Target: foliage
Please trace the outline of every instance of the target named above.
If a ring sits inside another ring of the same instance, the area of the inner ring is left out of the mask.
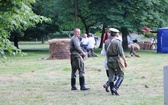
[[[165,26],[167,21],[167,19],[165,19],[167,14],[165,13],[164,13],[167,8],[168,1],[164,0],[137,0],[139,1],[131,0],[119,0],[115,1],[113,0],[110,5],[112,6],[110,7],[109,8],[108,17],[111,21],[111,26],[118,28],[125,27],[127,27],[129,31],[130,30],[137,32],[140,32],[142,28],[144,25],[153,29],[157,29],[158,27]]]
[[[146,33],[143,35],[147,38],[152,38],[156,39],[156,34],[154,33]]]
[[[93,15],[93,12],[91,8],[90,7],[90,2],[87,0],[59,0],[59,2],[58,3],[60,8],[59,9],[59,23],[62,30],[73,30],[74,27],[80,27],[83,31],[84,29],[84,33],[89,33],[89,29],[90,27],[95,25],[97,22],[96,23],[96,19]]]
[[[33,9],[33,10],[36,14],[45,16],[46,17],[50,18],[50,21],[45,22],[36,24],[36,26],[34,27],[30,27],[23,33],[25,33],[25,37],[37,38],[41,38],[46,37],[51,33],[53,33],[59,31],[58,22],[58,14],[57,10],[58,12],[57,1],[55,0],[56,1],[50,0],[37,0],[35,1],[37,2],[32,5]]]
[[[20,50],[13,46],[8,39],[10,35],[10,32],[15,30],[17,29],[21,29],[25,30],[26,29],[30,26],[36,25],[35,24],[43,21],[44,20],[48,20],[45,17],[34,14],[31,8],[31,3],[35,2],[35,0],[28,0],[30,1],[24,0],[0,0],[0,34],[1,35],[0,42],[0,53],[1,61],[4,60],[5,56],[4,57],[5,53],[4,50],[6,50],[10,52],[11,54],[15,54],[19,52],[20,52]]]
[[[156,30],[157,28],[166,26],[168,22],[167,18],[167,14],[168,13],[164,12],[168,10],[167,3],[168,5],[168,1],[166,0],[123,0],[108,0],[104,1],[96,0],[90,0],[90,3],[91,1],[93,6],[92,6],[95,11],[97,19],[99,19],[99,22],[102,22],[102,24],[106,24],[108,27],[112,27],[120,29],[123,39],[123,45],[126,50],[126,48],[128,43],[127,40],[127,35],[128,35],[130,31],[139,32],[141,32],[141,30],[144,25],[151,28],[152,30]]]

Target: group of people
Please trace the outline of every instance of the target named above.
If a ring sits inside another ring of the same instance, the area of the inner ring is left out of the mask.
[[[105,85],[102,86],[106,89],[107,93],[109,91],[108,88],[109,87],[110,87],[110,91],[112,95],[119,95],[119,93],[117,91],[121,84],[124,78],[124,73],[123,71],[124,67],[127,67],[127,63],[122,46],[121,40],[119,34],[119,30],[118,30],[114,28],[109,28],[107,35],[103,40],[104,43],[104,47],[106,54],[105,64],[108,78],[108,80]],[[80,38],[80,30],[79,28],[75,28],[74,30],[74,34],[71,39],[70,42],[71,63],[71,69],[72,67],[71,76],[71,90],[77,90],[76,83],[76,74],[78,69],[79,75],[80,90],[88,90],[91,88],[87,88],[85,85],[84,67],[84,63],[83,56],[86,56],[86,54],[82,48],[79,36]],[[123,59],[124,63],[124,65],[121,63],[121,59]]]
[[[83,51],[88,53],[87,56],[89,57],[94,56],[94,50],[95,44],[95,40],[92,34],[86,35],[88,34],[83,34],[81,40],[81,46],[83,50]]]

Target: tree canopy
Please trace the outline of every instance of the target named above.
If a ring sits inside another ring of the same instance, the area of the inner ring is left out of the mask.
[[[20,52],[17,48],[12,45],[8,39],[10,35],[10,32],[17,29],[26,29],[30,26],[36,25],[35,24],[43,21],[48,19],[42,16],[37,15],[33,12],[31,7],[31,3],[35,2],[35,0],[4,0],[0,0],[0,34],[0,58],[2,62],[5,58],[5,54],[4,50],[8,50],[10,53],[14,54],[18,52]]]
[[[112,27],[117,28],[121,31],[123,39],[123,46],[126,50],[128,44],[127,40],[127,36],[129,33],[130,32],[136,32],[140,33],[142,28],[142,27],[146,26],[151,28],[151,29],[155,30],[160,27],[163,27],[167,25],[167,13],[166,13],[168,1],[166,0],[110,0],[102,1],[102,2],[99,0],[91,0],[93,6],[94,5],[96,4],[97,5],[92,8],[95,10],[96,16],[99,20],[101,22],[106,25],[108,27]]]
[[[78,0],[60,0],[59,2],[61,3],[60,8],[61,13],[64,14],[62,20],[66,20],[63,22],[66,23],[73,24],[70,22],[79,22],[76,24],[82,24],[84,27],[86,31],[84,32],[89,33],[87,28],[91,26],[103,25],[104,27],[102,28],[115,27],[113,28],[118,28],[122,34],[123,40],[123,45],[124,49],[126,49],[128,44],[127,40],[127,36],[130,32],[134,32],[141,33],[141,29],[145,26],[149,27],[154,30],[157,30],[157,28],[166,26],[168,22],[167,17],[167,13],[164,11],[167,11],[168,7],[167,8],[168,1],[166,0],[103,0],[105,1],[99,0],[84,0],[86,1]],[[102,36],[103,34],[104,30],[103,32],[102,30]],[[69,19],[64,19],[67,18]]]

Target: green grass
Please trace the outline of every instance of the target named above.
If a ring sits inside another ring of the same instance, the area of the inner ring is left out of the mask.
[[[164,105],[163,79],[163,66],[167,65],[168,54],[159,54],[152,50],[142,50],[138,52],[141,57],[139,58],[134,57],[130,58],[127,58],[128,62],[128,66],[125,70],[125,78],[119,90],[120,96],[111,96],[110,93],[106,93],[103,86],[107,79],[104,67],[103,66],[104,60],[104,56],[99,55],[101,49],[95,49],[98,57],[90,58],[85,61],[85,68],[86,86],[92,89],[88,91],[81,91],[79,90],[75,91],[71,91],[70,82],[71,67],[69,59],[67,60],[39,60],[39,58],[45,58],[49,57],[48,44],[33,46],[23,45],[21,46],[27,54],[28,55],[23,57],[17,56],[8,56],[11,62],[6,63],[1,65],[0,70],[0,105]],[[77,78],[77,86],[79,89],[79,81]],[[146,84],[149,88],[145,88]],[[34,50],[37,48],[39,50]],[[128,55],[128,52],[125,53]],[[34,47],[34,49],[31,48]]]

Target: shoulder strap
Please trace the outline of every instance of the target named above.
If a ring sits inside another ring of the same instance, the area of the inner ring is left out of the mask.
[[[109,49],[110,45],[112,45],[113,49],[116,50],[116,49],[112,42],[114,39],[112,39],[109,44],[107,48],[107,52]]]
[[[108,51],[110,47],[111,44],[114,50],[116,50],[116,48],[112,42],[114,39],[112,39],[109,44],[107,48],[107,51],[105,52],[109,52]],[[106,53],[106,54],[107,54],[108,53]]]
[[[107,48],[107,53],[111,44],[111,40]]]

